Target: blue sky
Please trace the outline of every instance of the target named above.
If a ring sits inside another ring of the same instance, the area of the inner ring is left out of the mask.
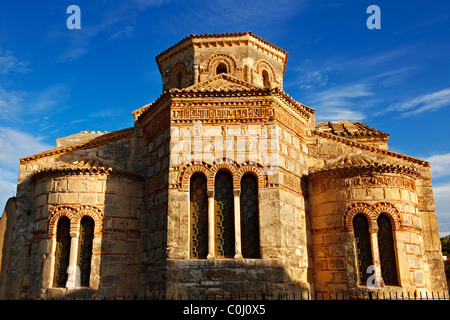
[[[54,147],[55,139],[86,130],[111,131],[133,126],[132,111],[156,99],[162,92],[161,78],[155,61],[156,55],[190,34],[250,31],[289,52],[289,56],[283,89],[296,100],[316,109],[317,121],[340,120],[358,120],[390,134],[389,146],[391,150],[430,161],[432,166],[434,192],[441,235],[450,234],[450,144],[447,130],[450,117],[450,2],[446,0],[424,1],[367,1],[359,0],[325,1],[299,0],[223,1],[141,0],[119,1],[74,0],[70,1],[29,1],[17,0],[0,2],[0,207],[15,193],[20,158]],[[369,30],[366,25],[368,5],[377,4],[381,10],[381,29]],[[68,7],[74,4],[81,8],[81,29],[69,30],[66,25]]]

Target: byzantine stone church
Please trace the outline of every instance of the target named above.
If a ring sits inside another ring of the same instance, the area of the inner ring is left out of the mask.
[[[111,132],[83,132],[56,140],[56,148],[20,159],[20,168],[16,197],[9,199],[0,222],[0,299],[31,299],[76,297],[89,299],[114,297],[164,299],[182,296],[211,297],[227,294],[285,294],[289,297],[303,295],[314,298],[324,294],[377,292],[403,295],[444,291],[447,287],[434,202],[429,162],[388,150],[388,134],[356,121],[315,122],[315,109],[296,101],[282,90],[289,53],[250,32],[190,35],[155,57],[162,79],[162,94],[154,101],[133,111],[134,127]]]

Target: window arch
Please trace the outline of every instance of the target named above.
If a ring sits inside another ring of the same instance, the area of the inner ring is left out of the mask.
[[[208,208],[207,185],[206,177],[202,174],[195,174],[191,177],[190,186],[190,258],[195,259],[199,258],[203,259],[207,257],[208,251]]]
[[[241,180],[240,204],[241,212],[241,233],[242,253],[244,258],[260,258],[259,226],[258,192],[258,181],[256,177],[251,174],[245,174]]]
[[[95,224],[92,218],[88,216],[84,216],[81,220],[80,227],[80,232],[78,260],[78,265],[80,272],[80,286],[89,286],[90,280],[91,264],[91,260],[93,245],[94,232],[94,228]]]
[[[356,244],[358,265],[358,270],[360,285],[365,285],[369,276],[367,272],[367,268],[371,265],[373,265],[372,251],[371,246],[369,230],[369,224],[367,218],[362,214],[358,214],[353,217],[352,223],[353,222],[354,235]]]
[[[70,232],[70,221],[68,217],[62,216],[59,220],[57,225],[56,242],[55,262],[54,285],[56,287],[65,287],[67,281],[68,275],[67,271],[69,266],[70,250],[71,239]]]
[[[378,228],[378,244],[380,259],[381,275],[385,285],[398,285],[397,269],[392,227],[390,219],[387,215],[382,213],[378,216],[377,220]]]
[[[231,174],[226,171],[220,171],[216,174],[215,181],[215,196],[214,203],[215,219],[214,223],[215,233],[215,256],[221,258],[233,258],[235,253],[235,243],[234,220],[234,210],[233,187],[233,180]]]

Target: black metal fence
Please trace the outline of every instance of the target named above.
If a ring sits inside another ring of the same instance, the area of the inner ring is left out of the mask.
[[[93,297],[67,296],[55,298],[45,298],[42,300],[199,300],[219,300],[240,300],[255,301],[280,300],[303,301],[314,300],[318,301],[329,300],[420,300],[450,300],[450,296],[449,291],[431,292],[390,292],[380,291],[348,292],[318,292],[314,294],[306,291],[296,294],[291,292],[265,293],[229,293],[209,292],[205,294],[176,294],[164,296],[160,295],[145,296],[141,297],[137,296],[124,296],[102,297],[93,296]]]

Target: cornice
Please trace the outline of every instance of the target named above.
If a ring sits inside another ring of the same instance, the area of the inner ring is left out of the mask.
[[[166,99],[171,99],[175,100],[180,99],[199,99],[215,97],[222,98],[235,98],[258,97],[265,97],[272,96],[277,98],[284,103],[293,107],[294,112],[307,119],[313,114],[315,113],[315,110],[307,106],[296,101],[282,90],[277,88],[260,88],[256,87],[244,88],[223,88],[219,89],[211,88],[203,88],[190,87],[181,89],[174,88],[164,92],[164,93],[153,102],[133,111],[133,115],[136,121],[140,120],[149,110]],[[230,101],[222,101],[223,105],[232,105],[236,102]]]
[[[318,136],[332,140],[338,141],[347,145],[357,147],[363,150],[371,151],[380,154],[390,156],[417,164],[427,168],[431,167],[431,164],[429,162],[416,158],[395,152],[388,150],[379,148],[362,143],[358,142],[354,140],[319,131],[315,130],[313,134]]]
[[[125,138],[130,136],[133,132],[134,128],[132,127],[112,132],[93,139],[87,140],[74,144],[57,148],[51,149],[31,156],[25,157],[20,159],[20,163],[24,164],[30,161],[50,156],[56,155],[73,151],[77,150],[88,149],[100,146],[108,143],[117,141]]]
[[[125,176],[131,179],[136,180],[143,180],[144,178],[140,175],[134,172],[118,169],[111,166],[105,164],[97,160],[77,160],[71,163],[65,163],[58,165],[50,167],[45,167],[33,173],[30,179],[34,180],[40,177],[48,175],[58,175],[56,176],[65,175],[112,175]]]
[[[310,179],[313,179],[321,177],[346,177],[350,175],[356,175],[370,172],[381,173],[395,173],[405,175],[414,178],[420,177],[420,171],[417,169],[408,166],[400,165],[377,163],[371,163],[373,164],[361,165],[356,165],[350,166],[329,168],[325,169],[321,169],[314,171],[310,172],[307,177]]]

